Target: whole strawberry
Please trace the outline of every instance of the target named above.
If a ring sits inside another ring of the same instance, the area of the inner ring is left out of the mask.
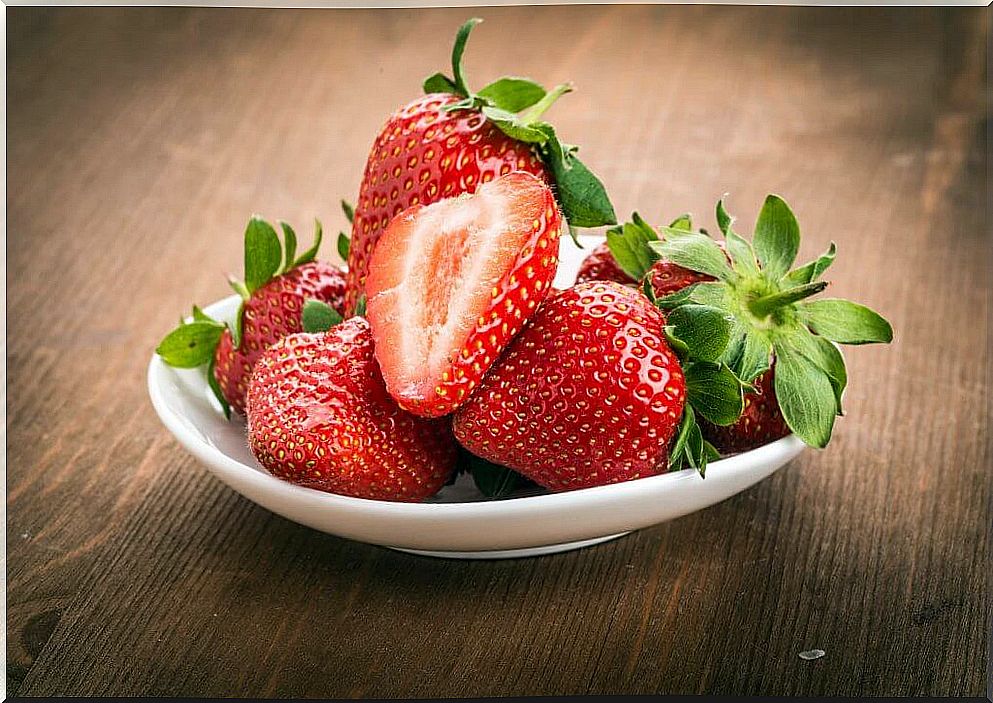
[[[363,318],[354,317],[322,333],[299,333],[287,336],[268,349],[259,359],[250,380],[246,401],[249,447],[261,465],[276,477],[310,488],[356,497],[396,501],[420,501],[437,493],[455,469],[456,450],[447,421],[427,421],[404,412],[387,393],[374,354],[373,341],[369,325]]]
[[[722,246],[702,232],[693,232],[688,228],[666,227],[664,240],[653,239],[644,244],[657,257],[712,279],[694,283],[655,301],[666,311],[670,324],[675,317],[692,319],[696,328],[708,328],[700,322],[705,318],[729,320],[724,348],[715,361],[730,369],[745,390],[743,415],[733,423],[718,422],[720,429],[703,422],[703,434],[724,452],[745,451],[792,432],[810,446],[823,447],[830,441],[835,417],[842,414],[841,397],[848,380],[845,363],[837,344],[862,344],[892,341],[892,329],[888,322],[870,308],[842,299],[808,299],[826,289],[827,282],[817,280],[835,259],[835,245],[815,260],[791,271],[799,248],[800,232],[795,216],[783,198],[769,194],[759,214],[751,243],[735,232],[722,200],[717,206],[717,222],[725,238]],[[644,291],[654,297],[650,286]]]
[[[572,89],[564,84],[549,92],[531,80],[520,78],[501,78],[475,93],[468,89],[461,63],[468,35],[480,20],[472,18],[459,29],[452,55],[453,79],[437,73],[424,81],[424,96],[399,109],[387,121],[373,145],[365,169],[354,214],[351,241],[348,247],[348,281],[347,306],[351,311],[364,289],[374,247],[393,217],[408,207],[433,203],[440,199],[474,191],[482,184],[512,171],[524,170],[554,185],[561,209],[571,226],[592,227],[615,222],[614,212],[601,183],[575,155],[576,147],[560,143],[553,127],[540,118],[558,97]]]
[[[611,281],[627,285],[636,285],[637,281],[622,270],[611,253],[607,243],[603,242],[592,250],[590,254],[585,257],[578,270],[575,282],[580,283],[591,281]]]
[[[684,374],[664,335],[665,316],[637,291],[612,282],[590,282],[551,294],[527,327],[510,345],[470,398],[455,415],[453,426],[457,440],[475,455],[517,471],[539,484],[555,491],[602,485],[655,474],[667,469],[668,446],[678,429],[686,401]]]
[[[451,413],[467,398],[510,340],[519,332],[548,293],[557,268],[558,239],[563,221],[552,192],[539,178],[517,170],[483,185],[474,193],[408,209],[392,220],[372,259],[367,282],[367,313],[376,343],[376,352],[387,387],[402,408],[430,418]]]
[[[185,321],[162,340],[156,351],[169,365],[189,369],[209,363],[208,379],[227,416],[232,408],[243,414],[248,379],[257,360],[267,347],[289,334],[301,331],[301,312],[306,299],[324,301],[340,312],[344,304],[345,280],[342,270],[327,263],[314,261],[321,239],[321,226],[317,223],[314,245],[296,259],[296,235],[289,225],[280,222],[284,235],[284,247],[272,226],[257,216],[252,216],[245,233],[245,281],[231,280],[231,286],[243,297],[233,326],[214,320],[195,307],[192,322]]]

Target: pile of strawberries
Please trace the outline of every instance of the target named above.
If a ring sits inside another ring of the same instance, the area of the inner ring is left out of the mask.
[[[718,242],[684,216],[657,230],[638,216],[619,226],[603,185],[541,116],[571,86],[566,83],[550,91],[525,78],[502,78],[473,93],[466,84],[461,59],[474,19],[457,33],[450,77],[438,73],[425,80],[425,94],[391,116],[373,145],[354,210],[345,205],[353,234],[338,237],[338,250],[348,261],[347,272],[315,258],[322,238],[318,222],[313,245],[298,257],[296,232],[283,222],[279,229],[254,216],[245,231],[245,280],[230,282],[243,299],[234,325],[214,320],[197,308],[156,349],[171,366],[206,368],[208,381],[229,418],[232,410],[246,417],[249,446],[261,465],[277,477],[319,490],[381,500],[420,501],[435,494],[460,471],[470,471],[485,494],[504,494],[526,480],[555,491],[592,487],[691,466],[703,474],[709,460],[751,449],[793,432],[812,447],[827,445],[848,377],[837,343],[890,342],[889,323],[866,307],[840,299],[807,300],[828,285],[818,279],[835,258],[834,246],[813,262],[792,270],[800,231],[789,207],[777,195],[766,198],[750,242],[737,233],[722,201],[715,212],[723,240]],[[606,243],[589,254],[572,288],[553,290],[560,236],[574,228],[612,225]]]

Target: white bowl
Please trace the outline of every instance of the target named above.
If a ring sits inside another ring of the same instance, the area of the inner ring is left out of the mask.
[[[532,491],[497,500],[484,498],[475,488],[470,477],[464,476],[426,503],[415,504],[395,503],[330,494],[284,482],[269,475],[254,459],[246,445],[244,421],[236,416],[228,423],[209,390],[203,370],[174,370],[154,354],[147,373],[150,398],[161,420],[184,447],[220,479],[248,499],[288,519],[337,536],[426,555],[459,558],[505,558],[548,554],[592,545],[708,507],[750,487],[793,459],[806,446],[792,434],[760,448],[711,463],[704,479],[691,469],[616,484],[555,494]],[[555,284],[562,288],[571,284],[583,255],[603,237],[583,237],[587,251],[578,250],[566,236],[561,244],[561,264]],[[231,320],[238,306],[237,295],[207,306],[204,311],[218,319]]]

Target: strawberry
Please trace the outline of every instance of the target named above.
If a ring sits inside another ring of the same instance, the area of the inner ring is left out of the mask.
[[[252,216],[245,233],[245,282],[231,280],[232,286],[243,298],[234,327],[212,319],[194,306],[193,321],[181,321],[180,325],[163,339],[156,351],[170,365],[186,368],[208,365],[208,380],[226,415],[230,417],[230,408],[243,414],[248,378],[257,360],[267,347],[287,335],[301,330],[301,313],[305,299],[315,299],[326,302],[339,311],[344,305],[345,279],[341,270],[327,263],[314,261],[321,239],[321,228],[318,222],[313,247],[295,259],[296,235],[288,224],[280,223],[285,239],[285,250],[272,226],[257,216]]]
[[[689,321],[685,329],[709,329],[705,319],[725,321],[720,336],[725,341],[713,362],[730,370],[748,392],[742,399],[747,405],[741,418],[731,422],[714,422],[714,418],[703,417],[719,429],[702,422],[704,434],[724,451],[744,451],[784,435],[788,429],[809,445],[823,448],[830,440],[836,415],[842,415],[841,397],[848,380],[844,360],[837,344],[890,343],[893,333],[890,324],[872,309],[843,299],[808,299],[826,289],[827,282],[817,280],[833,262],[836,252],[834,244],[819,258],[791,271],[800,243],[799,227],[791,209],[781,197],[769,194],[759,214],[751,243],[734,231],[733,221],[721,200],[717,206],[717,222],[724,236],[723,247],[702,232],[692,232],[689,226],[665,228],[665,239],[646,239],[643,245],[659,258],[711,278],[655,300],[666,311],[670,324],[677,318]],[[618,251],[637,248],[629,240]],[[650,285],[644,291],[654,298]]]
[[[704,420],[700,423],[703,436],[707,438],[722,455],[746,451],[779,439],[789,434],[790,430],[779,408],[774,387],[774,366],[762,373],[752,383],[754,390],[744,394],[744,408],[740,418],[732,425],[723,427]]]
[[[553,293],[454,417],[453,428],[458,441],[476,456],[518,471],[540,485],[558,491],[607,484],[654,474],[666,470],[668,443],[676,433],[686,400],[686,385],[680,363],[666,342],[664,315],[637,291],[613,282],[596,281]]]
[[[257,362],[249,384],[246,402],[249,447],[261,465],[276,477],[310,488],[356,497],[407,502],[420,501],[437,493],[455,469],[456,450],[447,421],[425,420],[404,412],[387,393],[375,357],[371,330],[365,319],[356,316],[322,333],[305,332],[288,335],[264,352]],[[326,305],[325,313],[339,319]]]
[[[367,161],[356,205],[348,251],[348,282],[347,307],[351,310],[366,287],[366,277],[375,246],[392,218],[408,207],[433,203],[443,198],[474,192],[479,186],[511,171],[524,170],[555,186],[561,209],[571,226],[590,227],[615,223],[614,211],[600,182],[575,155],[576,147],[560,143],[553,127],[539,118],[561,96],[573,88],[564,84],[548,92],[539,84],[524,78],[500,78],[475,93],[468,89],[462,67],[462,55],[471,30],[480,20],[474,18],[463,25],[458,32],[452,55],[453,79],[437,73],[424,82],[425,95],[394,112],[376,138]]]
[[[472,391],[511,338],[515,336],[548,293],[557,268],[557,241],[563,222],[552,192],[540,179],[519,170],[482,185],[473,195],[466,194],[429,205],[415,205],[393,219],[373,253],[367,281],[367,313],[376,343],[376,352],[388,390],[403,408],[420,416],[435,417],[451,413]]]
[[[643,280],[647,281],[656,297],[663,297],[677,292],[695,283],[715,280],[713,277],[690,270],[665,259],[658,259],[649,269]]]
[[[618,265],[611,252],[607,243],[603,242],[592,250],[590,254],[585,257],[578,270],[575,282],[580,283],[591,281],[611,281],[627,285],[636,285],[637,281],[623,271]]]

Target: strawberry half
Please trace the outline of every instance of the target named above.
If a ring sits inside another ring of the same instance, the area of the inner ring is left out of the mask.
[[[236,324],[233,328],[206,315],[194,305],[192,321],[182,320],[179,326],[163,339],[156,350],[166,363],[176,367],[189,368],[208,365],[208,382],[229,418],[231,407],[243,414],[248,379],[257,360],[267,347],[289,334],[301,331],[301,315],[305,299],[318,299],[340,311],[344,305],[345,279],[341,269],[315,259],[321,240],[321,225],[317,222],[314,245],[296,258],[296,234],[288,224],[280,223],[285,238],[282,245],[272,225],[253,215],[245,231],[245,278],[244,282],[231,279],[231,285],[243,299],[236,316]]]
[[[388,120],[376,138],[369,155],[354,212],[351,240],[347,247],[348,273],[347,306],[351,311],[365,289],[369,266],[376,245],[392,218],[408,207],[433,203],[444,198],[475,192],[479,186],[512,171],[524,170],[553,185],[561,208],[571,227],[591,227],[615,223],[615,214],[601,182],[576,156],[577,147],[561,143],[551,125],[540,118],[559,97],[573,89],[567,83],[549,91],[528,78],[500,78],[475,93],[468,88],[462,66],[462,57],[470,32],[480,19],[466,21],[457,34],[452,56],[453,78],[436,73],[423,83],[426,95],[397,110]]]
[[[557,267],[558,239],[563,222],[551,190],[539,179],[525,172],[514,172],[481,186],[474,195],[465,195],[426,206],[414,206],[393,219],[372,256],[367,283],[367,313],[376,343],[376,351],[386,385],[401,407],[421,416],[434,417],[451,413],[469,395],[509,341],[519,332],[548,292]]]
[[[665,471],[669,445],[677,430],[686,400],[686,387],[680,363],[666,341],[664,315],[638,291],[612,282],[589,282],[552,294],[455,416],[453,426],[457,440],[477,456],[515,470],[550,490],[568,490],[624,481]]]
[[[456,449],[447,421],[424,420],[403,411],[387,393],[375,357],[371,331],[365,319],[354,317],[322,333],[298,333],[286,337],[268,349],[256,363],[247,394],[248,443],[256,459],[274,476],[306,487],[356,497],[396,501],[420,501],[437,493],[455,469]]]

